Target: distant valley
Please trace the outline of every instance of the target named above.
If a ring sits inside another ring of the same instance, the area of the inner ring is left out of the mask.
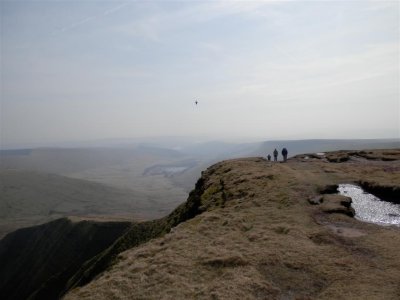
[[[272,141],[253,143],[229,143],[217,141],[199,143],[194,141],[175,144],[166,140],[141,143],[129,146],[70,148],[49,148],[0,150],[0,238],[18,228],[40,224],[58,218],[68,216],[105,220],[149,220],[165,216],[186,199],[203,170],[217,161],[232,158],[251,156],[265,156],[276,148],[288,147],[290,157],[301,153],[345,149],[400,148],[399,140],[320,140]]]
[[[174,191],[164,191],[164,195],[150,196],[143,192],[120,188],[116,188],[112,186],[86,180],[71,178],[55,174],[49,174],[32,171],[14,170],[1,170],[0,175],[0,237],[18,228],[39,224],[65,216],[86,217],[95,217],[101,220],[113,219],[120,220],[144,220],[156,218],[163,216],[180,203],[186,195],[183,191],[179,194],[178,188]]]

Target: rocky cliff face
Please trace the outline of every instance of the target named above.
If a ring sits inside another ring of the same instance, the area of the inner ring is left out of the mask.
[[[47,279],[41,289],[37,287],[38,281],[30,283],[32,298],[44,299],[46,295],[59,296],[66,292],[65,299],[210,299],[314,299],[356,299],[398,299],[400,295],[398,279],[400,275],[400,232],[398,227],[383,227],[357,221],[350,206],[350,199],[332,194],[339,183],[367,182],[374,186],[390,186],[397,190],[400,183],[400,150],[366,152],[344,152],[330,153],[325,156],[303,155],[291,159],[286,163],[272,163],[260,158],[239,159],[221,162],[204,171],[187,201],[166,217],[155,221],[132,224],[115,234],[112,242],[75,263],[75,259],[65,260],[63,265],[48,263],[62,261],[63,255],[54,255],[62,250],[51,245],[59,240],[65,251],[75,252],[65,244],[67,233],[26,243],[24,237],[17,242],[0,243],[0,263],[14,251],[6,251],[12,244],[14,249],[20,248],[36,257],[47,246],[52,250],[44,253],[51,260],[25,266],[21,255],[14,255],[2,272],[14,280],[6,291],[10,297],[23,297],[13,290],[23,286],[20,275],[23,268],[34,270],[32,278],[36,278],[39,266],[53,267],[57,280]],[[83,230],[79,245],[86,242],[89,236]],[[74,263],[74,271],[65,272],[70,266],[66,261]],[[56,293],[50,294],[53,287],[59,287]],[[18,263],[18,268],[13,272],[13,263]]]

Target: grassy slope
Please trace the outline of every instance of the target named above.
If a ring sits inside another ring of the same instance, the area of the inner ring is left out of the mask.
[[[177,208],[168,216],[157,220],[138,223],[118,222],[100,222],[86,221],[74,223],[67,219],[61,219],[38,226],[22,229],[9,234],[0,242],[0,275],[2,279],[0,286],[0,293],[4,299],[33,299],[56,299],[72,286],[87,283],[111,264],[120,252],[145,242],[155,237],[161,236],[168,232],[172,227],[193,217],[202,211],[201,204],[208,204],[199,197],[203,194],[203,180],[200,179],[196,185],[195,190],[191,192],[188,200]],[[26,269],[32,271],[26,274]]]
[[[69,281],[67,285],[67,290],[77,286],[80,286],[88,283],[96,276],[114,264],[120,253],[128,249],[135,247],[148,241],[151,239],[163,236],[171,230],[175,226],[192,218],[208,209],[221,203],[215,202],[210,198],[203,197],[205,187],[203,178],[200,178],[196,184],[194,189],[189,195],[188,199],[167,216],[161,219],[133,224],[128,231],[117,240],[114,244],[104,251],[85,263]]]
[[[100,222],[85,221],[74,223],[64,218],[38,226],[18,230],[8,235],[0,241],[0,293],[3,299],[26,299],[30,296],[34,299],[57,299],[63,290],[67,280],[74,274],[83,262],[107,248],[120,236],[127,230],[131,223],[125,222]],[[36,290],[36,297],[32,296]]]
[[[161,208],[166,207],[168,203],[151,202],[147,194],[120,188],[115,188],[102,184],[80,179],[74,179],[58,175],[30,171],[12,170],[1,170],[0,175],[0,239],[6,234],[18,228],[35,225],[66,216],[74,215],[79,216],[86,215],[125,215],[131,219],[148,219],[161,217],[167,214]]]
[[[287,164],[274,164],[261,159],[241,159],[222,162],[208,169],[203,175],[203,191],[200,196],[202,208],[205,212],[181,224],[164,236],[123,252],[115,264],[86,286],[72,290],[64,299],[185,299],[190,298],[239,299],[302,299],[306,298],[331,299],[400,299],[400,285],[398,279],[400,275],[400,241],[399,228],[385,227],[360,222],[343,214],[326,214],[319,205],[310,205],[307,200],[327,185],[348,182],[366,181],[384,185],[400,186],[400,151],[391,149],[390,153],[382,153],[398,159],[394,161],[379,161],[380,151],[373,161],[356,155],[341,164],[319,159],[299,157],[291,159]]]

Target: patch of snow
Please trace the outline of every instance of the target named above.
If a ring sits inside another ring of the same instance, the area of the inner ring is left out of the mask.
[[[355,185],[349,184],[340,184],[338,190],[341,195],[347,196],[352,198],[352,204],[351,204],[355,211],[355,218],[356,218],[362,221],[379,224],[380,225],[393,225],[400,226],[400,205],[395,204],[381,200],[377,197],[371,194],[366,192],[360,187]]]

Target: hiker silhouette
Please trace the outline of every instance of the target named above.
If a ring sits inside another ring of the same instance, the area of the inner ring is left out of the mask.
[[[286,162],[287,160],[287,158],[288,152],[286,148],[283,148],[282,151],[283,161]]]
[[[277,161],[278,153],[277,149],[275,148],[274,152],[273,150],[274,161]]]

